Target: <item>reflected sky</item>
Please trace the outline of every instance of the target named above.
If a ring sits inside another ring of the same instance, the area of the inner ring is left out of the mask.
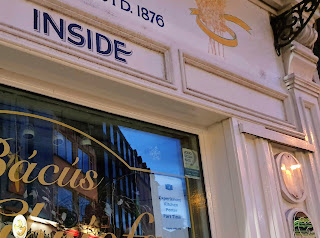
[[[181,147],[180,140],[150,133],[124,127],[119,127],[121,131],[133,149],[137,150],[138,155],[142,157],[143,162],[146,162],[147,166],[153,171],[161,172],[184,176],[183,165]]]

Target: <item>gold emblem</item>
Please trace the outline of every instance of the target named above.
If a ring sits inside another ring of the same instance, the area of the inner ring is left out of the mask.
[[[27,233],[27,222],[24,216],[20,215],[19,215],[14,218],[12,227],[13,233],[15,237],[16,238],[25,238]]]
[[[232,22],[236,24],[245,30],[250,34],[251,29],[245,22],[240,19],[236,17],[231,15],[225,14],[225,9],[226,5],[225,0],[214,0],[210,1],[202,0],[196,0],[197,5],[198,9],[191,8],[191,15],[196,15],[197,17],[196,21],[198,25],[203,32],[208,35],[210,39],[209,46],[209,52],[220,55],[224,55],[224,49],[220,49],[220,45],[231,47],[236,47],[238,44],[237,34],[226,25],[226,21]],[[232,37],[226,38],[225,36],[227,33]],[[219,44],[216,47],[216,41]]]

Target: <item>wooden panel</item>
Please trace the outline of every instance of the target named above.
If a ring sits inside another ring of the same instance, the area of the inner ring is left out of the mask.
[[[288,120],[286,106],[286,100],[288,100],[288,95],[262,85],[242,76],[237,75],[226,67],[214,65],[182,53],[181,56],[181,60],[183,63],[181,67],[182,71],[184,86],[184,92],[192,95],[236,110],[244,112],[250,115],[272,121],[276,121],[285,125],[292,127]]]

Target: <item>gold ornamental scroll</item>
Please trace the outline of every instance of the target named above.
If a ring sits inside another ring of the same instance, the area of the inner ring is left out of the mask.
[[[199,16],[199,10],[197,9],[190,9],[191,11],[191,15],[197,15],[197,17],[196,21],[199,27],[211,38],[217,42],[223,45],[231,47],[236,47],[238,44],[237,36],[236,36],[235,32],[228,27],[226,27],[226,32],[227,32],[231,35],[231,39],[228,39],[218,35],[213,32],[209,29],[207,27],[201,20]],[[225,14],[224,17],[226,20],[234,23],[238,25],[245,30],[250,34],[251,29],[245,22],[238,18],[231,15],[229,15]]]

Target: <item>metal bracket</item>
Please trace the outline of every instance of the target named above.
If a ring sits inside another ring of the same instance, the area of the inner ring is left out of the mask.
[[[276,51],[279,57],[281,53],[280,49],[291,43],[302,31],[311,19],[320,4],[320,0],[304,0],[299,3],[291,8],[280,15],[275,17],[272,17],[270,22],[274,33],[274,43]],[[305,14],[310,14],[306,20],[304,17]]]

